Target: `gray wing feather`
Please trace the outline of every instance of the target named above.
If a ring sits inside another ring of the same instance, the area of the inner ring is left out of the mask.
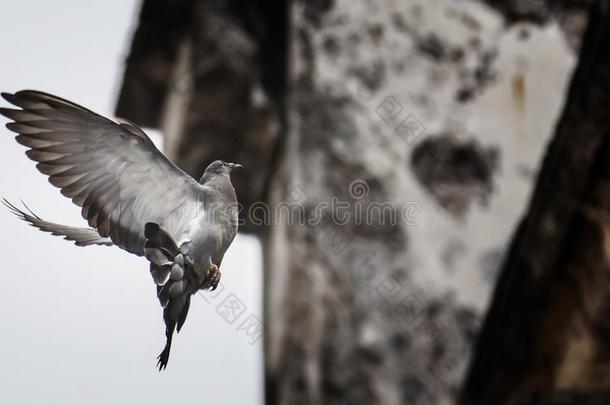
[[[102,238],[110,238],[114,244],[134,254],[144,255],[144,227],[147,222],[168,223],[169,232],[177,232],[187,219],[180,219],[180,207],[190,211],[197,203],[197,195],[201,190],[200,184],[179,169],[160,152],[142,130],[127,121],[116,123],[69,101],[41,92],[25,90],[12,94],[2,93],[2,97],[22,110],[0,108],[0,113],[15,121],[6,125],[11,130],[18,133],[16,140],[30,149],[26,153],[29,158],[38,162],[37,167],[40,172],[49,176],[49,181],[76,204],[82,208],[81,214]],[[168,220],[170,213],[174,216]]]
[[[65,237],[64,239],[75,242],[77,246],[101,245],[110,246],[114,245],[109,238],[104,238],[93,228],[72,227],[54,223],[44,220],[34,213],[24,204],[28,212],[21,210],[5,199],[1,202],[14,214],[19,218],[42,231],[51,233],[52,235]]]

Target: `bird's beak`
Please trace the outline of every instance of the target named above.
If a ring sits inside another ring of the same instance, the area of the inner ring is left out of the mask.
[[[229,163],[229,167],[232,168],[243,168],[244,166],[240,164],[236,163]]]

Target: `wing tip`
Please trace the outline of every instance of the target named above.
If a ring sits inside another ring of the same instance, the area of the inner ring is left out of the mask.
[[[9,122],[5,124],[5,126],[6,128],[11,131],[18,134],[22,134],[21,133],[19,129],[20,125],[16,122]]]
[[[21,111],[13,108],[0,107],[0,114],[10,119],[13,119],[8,115],[14,112]]]
[[[14,94],[6,92],[1,92],[0,95],[3,99],[13,105],[18,106],[17,103],[16,97]]]
[[[54,101],[71,104],[75,104],[51,94],[36,90],[28,89],[23,89],[14,93],[2,92],[0,94],[6,101],[25,110],[31,109],[30,103],[40,103],[47,104]]]

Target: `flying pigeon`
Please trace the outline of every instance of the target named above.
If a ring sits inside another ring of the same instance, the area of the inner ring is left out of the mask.
[[[165,322],[166,345],[158,357],[157,365],[160,371],[167,367],[174,330],[180,331],[187,317],[191,296],[199,290],[216,288],[220,279],[219,269],[224,255],[237,233],[237,198],[230,180],[231,170],[242,165],[217,160],[209,165],[198,182],[177,167],[155,147],[149,137],[133,123],[122,120],[115,122],[71,102],[43,92],[25,90],[13,94],[1,93],[2,97],[21,109],[0,108],[0,113],[14,121],[5,125],[17,134],[16,141],[27,147],[26,155],[37,163],[36,168],[48,177],[49,182],[82,209],[82,215],[90,227],[65,226],[41,219],[26,207],[25,212],[4,199],[4,204],[23,220],[43,231],[64,237],[79,246],[100,245],[113,245],[139,256],[145,256],[150,263],[150,272],[155,283]]]

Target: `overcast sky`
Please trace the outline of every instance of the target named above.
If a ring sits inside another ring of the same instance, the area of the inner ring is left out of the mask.
[[[159,373],[154,365],[165,340],[162,316],[146,261],[116,248],[101,247],[79,248],[66,241],[35,230],[0,208],[2,270],[3,278],[0,311],[0,404],[168,404],[182,401],[225,405],[262,403],[262,379],[261,338],[253,342],[239,326],[252,316],[260,317],[261,266],[260,247],[256,239],[239,235],[223,260],[223,288],[210,303],[195,295],[184,330],[174,339],[170,361],[166,371]],[[100,2],[64,1],[0,2],[1,36],[0,91],[12,91],[28,88],[42,90],[68,98],[104,115],[112,116],[124,63],[139,9],[139,1],[116,0]],[[0,195],[15,202],[22,198],[40,215],[50,220],[73,225],[84,225],[78,208],[51,186],[24,154],[25,148],[14,141],[13,134],[2,126],[0,132]],[[230,323],[221,316],[222,303],[237,297],[243,304],[239,317]]]

